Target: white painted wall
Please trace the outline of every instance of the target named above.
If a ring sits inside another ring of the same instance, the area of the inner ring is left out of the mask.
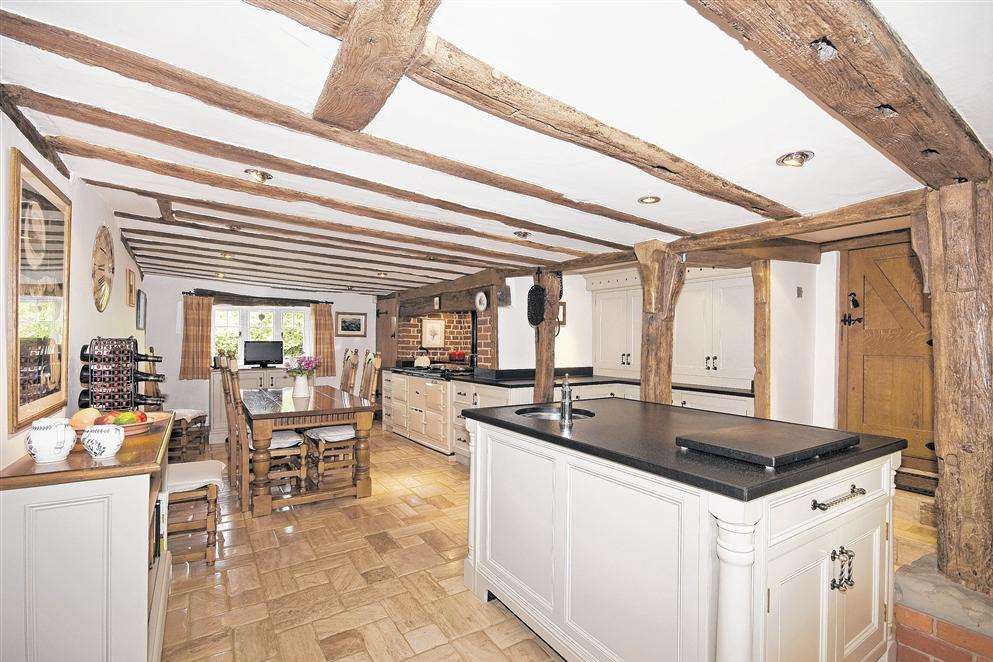
[[[363,338],[335,338],[335,356],[340,368],[340,360],[346,348],[357,347],[362,355],[366,349],[375,350],[375,296],[345,293],[323,294],[319,293],[309,294],[300,292],[231,283],[206,282],[197,279],[150,275],[146,278],[144,287],[148,298],[148,325],[147,342],[163,359],[158,370],[167,376],[160,388],[168,397],[166,408],[193,408],[205,410],[209,408],[209,380],[178,380],[182,342],[182,292],[202,287],[245,295],[333,301],[335,312],[363,312],[367,314],[367,336]],[[340,378],[336,376],[318,379],[319,384],[337,385]]]
[[[563,279],[563,293],[562,300],[566,302],[566,324],[562,327],[555,344],[555,367],[587,367],[592,365],[592,295],[586,288],[586,279],[581,275],[565,275]],[[507,278],[507,283],[511,290],[511,306],[500,308],[498,318],[499,369],[535,369],[535,331],[527,321],[527,293],[534,282],[532,277]]]
[[[812,425],[834,427],[838,424],[836,420],[838,369],[838,353],[839,315],[837,307],[840,253],[835,251],[822,254],[821,261],[816,270],[816,291],[814,337],[814,362],[812,384]]]
[[[135,329],[135,309],[126,305],[126,268],[137,269],[120,242],[120,234],[112,211],[95,188],[88,186],[76,177],[67,180],[31,146],[6,115],[0,115],[0,207],[3,211],[3,228],[9,227],[8,194],[9,184],[10,148],[16,147],[56,186],[72,201],[71,223],[68,355],[69,401],[65,412],[58,415],[70,415],[77,410],[76,401],[80,388],[78,377],[80,365],[78,357],[80,346],[96,336],[113,337],[137,336],[140,346],[144,347],[144,333]],[[100,225],[107,225],[114,239],[115,270],[110,303],[103,313],[97,311],[93,301],[90,274],[90,261],[95,237]],[[14,432],[8,429],[7,370],[6,347],[14,340],[7,337],[7,324],[0,325],[0,343],[5,348],[0,369],[0,429],[3,433],[0,448],[0,466],[5,466],[25,454],[23,443],[27,431]],[[2,314],[4,321],[9,319],[6,296],[9,253],[8,234],[5,230],[0,235],[0,275],[3,280]]]
[[[776,420],[810,424],[812,419],[812,390],[814,374],[814,336],[817,293],[817,265],[788,262],[771,261],[771,417]],[[798,286],[803,290],[802,298],[797,296]]]

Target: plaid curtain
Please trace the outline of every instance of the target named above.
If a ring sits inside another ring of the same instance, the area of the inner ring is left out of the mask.
[[[213,298],[190,295],[184,295],[183,306],[184,315],[180,373],[180,380],[209,379],[212,361],[211,332]]]
[[[319,377],[328,376],[336,375],[334,352],[334,337],[335,331],[331,304],[311,304],[311,312],[314,325],[314,355],[320,359],[320,364],[315,375]]]

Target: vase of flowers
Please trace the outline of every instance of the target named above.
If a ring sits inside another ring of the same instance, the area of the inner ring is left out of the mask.
[[[286,362],[285,366],[287,374],[294,377],[294,384],[292,393],[292,397],[297,398],[297,397],[304,398],[310,396],[310,387],[309,378],[314,375],[320,363],[319,358],[311,356],[301,356]]]

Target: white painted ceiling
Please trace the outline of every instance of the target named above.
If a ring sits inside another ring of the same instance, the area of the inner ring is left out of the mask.
[[[430,30],[509,76],[728,179],[804,213],[819,212],[921,185],[815,104],[683,2],[501,2],[445,0],[431,21]],[[2,44],[1,80],[181,130],[464,204],[624,244],[668,235],[465,180],[256,121],[4,38]],[[337,41],[279,15],[237,1],[196,3],[9,1],[2,8],[154,57],[311,114],[338,47]],[[753,223],[761,219],[749,211],[688,192],[605,156],[522,128],[404,79],[365,132],[635,215],[696,232]],[[993,145],[993,2],[885,2],[876,5],[984,142]],[[427,231],[335,211],[307,202],[294,203],[198,184],[97,160],[66,157],[70,169],[80,176],[154,191],[312,217],[527,256],[561,260],[571,256],[492,240]],[[26,114],[45,135],[62,135],[240,178],[250,166],[173,148],[155,142],[28,110]],[[508,236],[516,228],[347,186],[275,171],[275,185]],[[159,208],[152,201],[130,193],[101,189],[101,194],[118,211],[157,216]],[[802,169],[777,167],[774,158],[794,149],[811,149],[817,157]],[[537,233],[531,239],[551,245],[602,253],[603,246]],[[646,207],[635,200],[646,194],[662,195],[663,203]],[[425,260],[397,259],[397,264],[426,266]],[[121,221],[124,227],[152,227],[137,221]],[[328,254],[355,255],[356,251],[329,250]],[[282,224],[254,219],[278,229]]]

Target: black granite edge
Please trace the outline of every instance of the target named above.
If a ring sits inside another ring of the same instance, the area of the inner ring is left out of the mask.
[[[534,386],[534,379],[506,380],[494,380],[467,375],[454,375],[452,380],[511,389],[522,388],[529,388]],[[629,378],[589,375],[591,376],[576,376],[569,372],[570,383],[574,386],[610,384],[623,384],[636,385],[641,384],[639,380]],[[556,385],[561,384],[565,375],[556,377]]]
[[[480,379],[499,381],[508,380],[534,380],[535,376],[535,369],[496,369],[480,367],[476,366],[473,377]],[[563,367],[555,368],[554,372],[555,376],[563,376],[568,373],[571,376],[594,376],[593,366],[584,366],[582,367]]]
[[[737,388],[733,387],[702,385],[678,383],[672,383],[672,389],[675,390],[732,396],[754,398],[754,393],[753,389]]]
[[[789,473],[777,476],[774,471],[769,471],[762,484],[751,487],[740,487],[674,468],[657,464],[595,445],[567,438],[532,427],[522,417],[522,422],[514,422],[486,414],[487,409],[494,410],[505,409],[509,407],[496,407],[483,409],[466,409],[462,412],[465,417],[600,458],[745,502],[753,500],[895,452],[907,448],[908,442],[903,439],[894,439],[890,442],[870,449],[850,447],[812,462],[808,467],[793,467]],[[739,463],[752,470],[755,466],[742,461],[686,449],[685,453],[694,453],[703,459],[712,458],[726,462]]]

